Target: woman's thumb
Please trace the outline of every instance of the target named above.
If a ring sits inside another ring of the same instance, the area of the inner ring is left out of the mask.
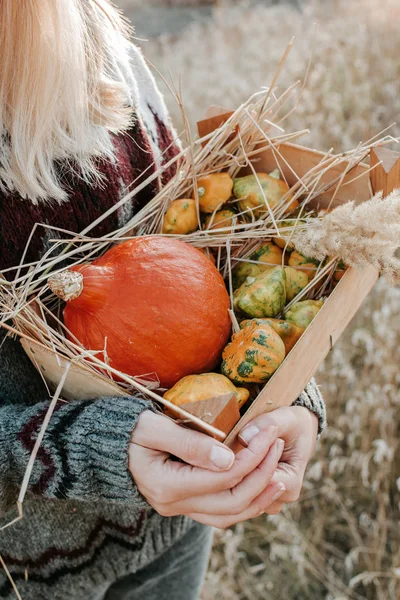
[[[205,434],[182,427],[167,417],[145,410],[140,417],[132,435],[132,442],[145,447],[174,455],[189,464],[214,471],[225,471],[231,468],[235,459],[234,453],[224,445]]]

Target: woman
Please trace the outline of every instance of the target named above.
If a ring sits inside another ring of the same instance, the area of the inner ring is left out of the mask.
[[[255,420],[241,432],[247,446],[235,457],[226,447],[203,434],[186,430],[155,412],[151,402],[142,398],[98,398],[87,402],[59,403],[48,427],[35,462],[22,520],[0,532],[0,553],[23,600],[151,600],[160,599],[191,600],[198,599],[210,549],[212,526],[225,527],[265,512],[274,513],[298,497],[304,471],[324,422],[324,405],[313,382],[294,405]],[[11,278],[36,222],[79,232],[119,200],[135,178],[148,175],[179,152],[176,137],[162,99],[138,49],[129,43],[122,19],[106,0],[2,0],[0,7],[0,117],[1,129],[0,174],[0,269]],[[17,341],[6,338],[3,331],[0,355],[0,504],[3,526],[16,516],[15,504],[27,462],[49,405],[47,390]],[[159,182],[154,182],[95,229],[98,236],[121,225],[156,194]],[[38,226],[33,235],[25,261],[34,261],[45,251],[54,232]],[[10,578],[0,572],[0,598],[15,598]],[[173,175],[172,169],[164,175],[166,180]]]

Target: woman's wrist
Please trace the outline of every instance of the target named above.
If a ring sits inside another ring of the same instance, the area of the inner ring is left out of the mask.
[[[326,427],[326,410],[324,401],[322,396],[314,379],[311,379],[302,393],[296,401],[291,405],[294,407],[301,407],[305,408],[317,418],[318,422],[318,430],[317,435],[319,437]]]

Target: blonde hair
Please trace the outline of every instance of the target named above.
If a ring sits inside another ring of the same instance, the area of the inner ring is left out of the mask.
[[[0,189],[15,192],[34,201],[53,198],[60,201],[67,197],[60,180],[61,167],[70,169],[90,183],[100,181],[95,160],[100,157],[113,158],[113,146],[110,132],[116,133],[129,127],[132,111],[131,93],[124,73],[129,72],[129,53],[128,28],[118,11],[106,0],[0,0]]]

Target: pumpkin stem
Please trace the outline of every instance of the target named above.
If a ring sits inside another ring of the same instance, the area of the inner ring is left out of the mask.
[[[81,273],[69,270],[65,270],[49,277],[48,282],[49,287],[54,294],[64,301],[68,302],[77,298],[80,296],[83,290],[83,276]]]
[[[276,169],[270,173],[269,174],[270,177],[275,179],[280,180],[280,176],[281,177],[279,169]]]

